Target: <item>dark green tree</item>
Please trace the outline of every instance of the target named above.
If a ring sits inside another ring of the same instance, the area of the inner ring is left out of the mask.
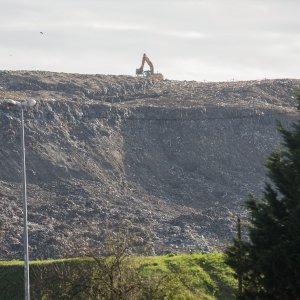
[[[243,277],[243,286],[237,299],[269,299],[296,300],[300,299],[300,120],[293,124],[291,130],[286,130],[279,122],[278,129],[283,138],[282,149],[277,149],[272,152],[266,163],[270,182],[266,184],[262,198],[249,197],[246,203],[250,216],[250,224],[248,228],[249,241],[234,239],[234,244],[227,249],[227,262],[236,271],[237,275]],[[297,97],[300,105],[300,94]]]

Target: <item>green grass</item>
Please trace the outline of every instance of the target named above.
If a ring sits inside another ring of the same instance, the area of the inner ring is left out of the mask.
[[[155,277],[159,279],[157,289],[161,291],[166,295],[166,299],[182,300],[221,299],[227,300],[234,299],[234,293],[236,289],[236,281],[233,277],[233,272],[224,262],[224,255],[215,253],[209,254],[194,253],[190,254],[158,256],[149,257],[135,256],[129,258],[130,264],[136,266],[140,275],[146,279]],[[22,299],[23,293],[23,262],[17,261],[0,261],[0,299],[5,299],[14,300]],[[30,263],[31,277],[32,281],[36,280],[35,277],[39,268],[47,268],[54,264],[58,265],[63,264],[68,265],[72,270],[72,266],[85,265],[93,263],[93,259],[89,258],[76,258],[74,259],[48,260],[42,261],[33,261]]]
[[[172,299],[234,299],[234,292],[236,288],[236,281],[233,277],[233,272],[224,262],[224,254],[202,254],[196,253],[189,255],[184,254],[182,255],[149,257],[141,258],[141,264],[140,271],[146,275],[153,273],[159,273],[173,277],[172,283],[169,287],[169,298],[171,295]]]

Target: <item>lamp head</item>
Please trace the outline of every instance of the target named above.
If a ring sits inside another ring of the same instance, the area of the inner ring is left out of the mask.
[[[20,103],[21,106],[26,107],[32,107],[36,105],[36,101],[33,99],[28,99],[30,100],[25,100]]]

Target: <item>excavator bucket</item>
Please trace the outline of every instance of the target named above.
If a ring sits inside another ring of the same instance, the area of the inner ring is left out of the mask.
[[[143,70],[139,68],[137,69],[136,70],[136,75],[143,75]]]

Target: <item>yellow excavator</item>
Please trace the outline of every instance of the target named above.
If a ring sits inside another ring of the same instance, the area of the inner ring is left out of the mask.
[[[138,76],[142,76],[149,79],[158,80],[163,80],[164,78],[163,74],[159,73],[154,73],[154,68],[153,64],[147,56],[146,54],[143,54],[142,63],[140,68],[136,69],[136,75]],[[148,70],[144,71],[144,66],[146,62],[149,65],[150,69],[151,70]]]

